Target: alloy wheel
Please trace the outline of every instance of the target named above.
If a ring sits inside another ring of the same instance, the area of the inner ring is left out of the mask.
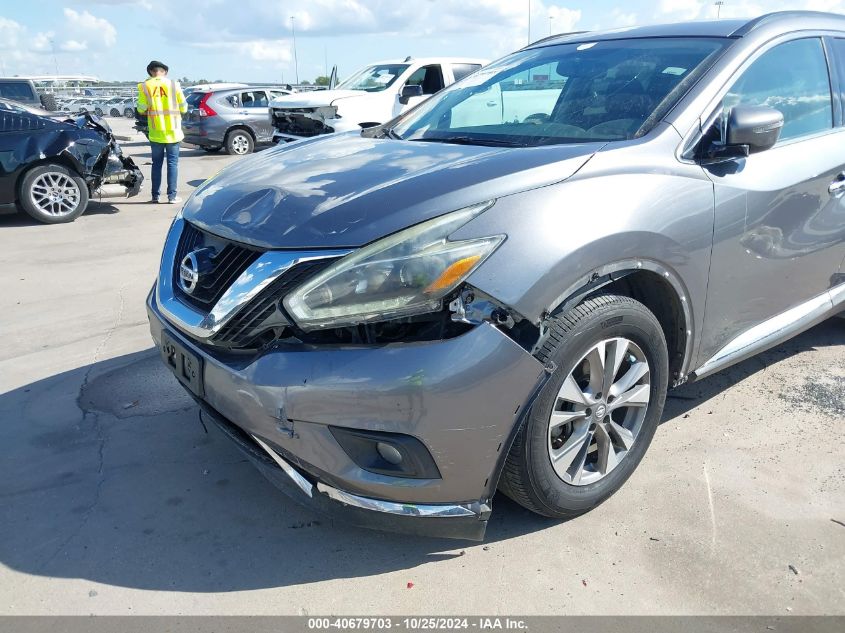
[[[619,465],[634,445],[648,410],[650,394],[650,368],[647,358],[638,345],[624,337],[599,341],[577,362],[564,381],[557,395],[549,421],[548,442],[549,457],[556,473],[566,483],[577,486],[592,484],[602,479]]]
[[[243,134],[239,134],[234,136],[231,143],[232,148],[235,153],[241,155],[247,153],[249,149],[249,141]]]
[[[37,177],[31,186],[30,195],[32,201],[35,206],[46,214],[59,217],[73,213],[80,203],[81,195],[78,184],[68,175],[58,172],[45,172]]]

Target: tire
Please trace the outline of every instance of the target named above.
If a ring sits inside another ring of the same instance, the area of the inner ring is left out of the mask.
[[[222,145],[218,145],[216,146],[203,146],[202,149],[207,152],[210,153],[214,153],[218,152],[222,149]]]
[[[103,112],[101,108],[99,107],[95,107],[94,112],[94,113],[96,116],[101,117],[103,116]]]
[[[120,117],[121,115],[120,111],[116,108],[111,108],[109,115],[112,117]]]
[[[228,132],[225,139],[225,145],[228,153],[234,155],[245,155],[254,152],[254,142],[250,133],[243,129],[235,129]]]
[[[540,515],[561,519],[573,518],[598,506],[620,488],[639,464],[651,441],[661,418],[668,386],[668,352],[663,330],[654,315],[642,304],[628,297],[602,293],[589,298],[567,313],[551,320],[549,337],[537,356],[544,363],[554,363],[556,369],[534,403],[509,452],[498,488],[519,504]],[[605,357],[601,350],[610,358],[622,358],[610,381],[585,376],[584,367],[593,367],[598,357]],[[636,406],[614,403],[614,394],[628,398]],[[647,363],[647,373],[634,380],[643,369],[643,362]],[[599,393],[597,389],[605,388],[608,393]],[[586,457],[581,467],[581,454]],[[586,400],[575,404],[582,396]]]
[[[134,118],[135,114],[135,113],[134,109],[130,108],[125,108],[123,114],[125,118]]]
[[[89,200],[88,189],[85,182],[78,174],[59,164],[46,164],[34,168],[25,173],[21,181],[19,192],[20,206],[34,219],[45,224],[54,224],[71,222],[84,213]],[[57,189],[63,192],[65,196],[61,201],[54,201],[49,196],[51,189]]]
[[[57,98],[55,94],[47,93],[43,93],[39,95],[40,102],[42,106],[45,110],[53,112],[58,110]]]

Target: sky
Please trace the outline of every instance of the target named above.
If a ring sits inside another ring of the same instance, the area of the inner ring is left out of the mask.
[[[152,58],[169,64],[172,76],[198,79],[255,82],[295,82],[296,78],[312,81],[336,63],[343,78],[370,62],[393,58],[436,56],[461,56],[496,59],[528,43],[530,15],[532,41],[561,31],[606,29],[642,24],[716,18],[717,8],[712,0],[595,0],[588,2],[551,2],[544,0],[23,0],[0,0],[0,75],[73,74],[95,75],[102,80],[137,80],[145,75],[144,68]],[[845,13],[845,0],[724,0],[720,17],[749,17],[776,10],[807,9]],[[297,38],[293,46],[292,24]]]

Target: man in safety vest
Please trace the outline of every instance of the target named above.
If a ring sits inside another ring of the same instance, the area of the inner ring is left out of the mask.
[[[167,202],[173,204],[183,201],[177,195],[179,144],[184,137],[181,127],[181,115],[187,111],[186,101],[178,82],[167,78],[168,66],[158,61],[151,61],[146,68],[150,78],[138,85],[137,111],[141,114],[146,114],[148,123],[148,136],[150,141],[152,158],[152,202],[159,203],[162,168],[166,156],[167,162]]]

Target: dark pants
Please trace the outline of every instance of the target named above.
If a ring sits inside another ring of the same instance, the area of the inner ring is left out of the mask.
[[[162,178],[162,168],[166,154],[167,164],[167,197],[170,201],[176,197],[178,172],[179,143],[164,143],[150,142],[152,155],[152,168],[151,172],[152,184],[152,198],[159,198]]]

